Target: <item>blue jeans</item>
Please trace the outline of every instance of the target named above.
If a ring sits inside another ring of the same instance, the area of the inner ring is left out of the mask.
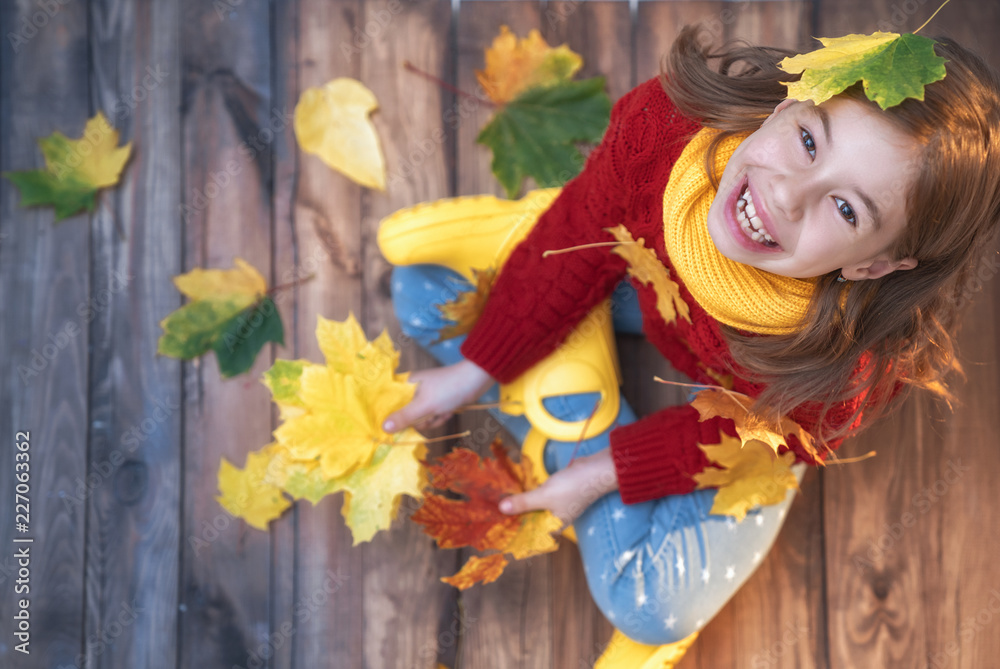
[[[582,513],[574,524],[588,584],[595,602],[611,623],[629,637],[647,645],[671,644],[701,629],[724,605],[754,571],[774,542],[795,492],[790,490],[783,503],[755,508],[739,523],[730,517],[709,514],[716,491],[709,489],[626,506],[617,492],[607,494]],[[391,284],[395,310],[403,331],[445,365],[462,360],[459,350],[464,337],[434,343],[446,322],[436,306],[473,287],[460,275],[436,264],[395,267]],[[635,291],[628,282],[621,283],[612,296],[613,323],[617,331],[641,333],[642,318]],[[545,408],[555,417],[565,421],[586,420],[600,395],[593,392],[545,399]],[[544,465],[550,474],[567,466],[576,443],[550,440],[545,449]],[[490,410],[520,444],[531,427],[526,418]],[[581,442],[576,457],[591,454],[609,447],[610,430]],[[636,421],[635,413],[622,397],[620,413],[614,425],[623,425]],[[496,385],[483,396],[482,402],[497,402],[499,395]],[[793,469],[801,481],[804,465],[797,465]]]

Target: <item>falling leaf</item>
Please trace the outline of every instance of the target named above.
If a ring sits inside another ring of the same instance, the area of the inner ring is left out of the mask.
[[[496,274],[496,269],[490,268],[480,270],[472,269],[476,285],[475,289],[461,292],[455,299],[438,306],[439,311],[447,319],[456,323],[440,329],[438,342],[461,336],[470,332],[478,320],[489,297]]]
[[[192,359],[212,350],[216,353],[221,375],[231,377],[249,370],[259,352],[268,341],[283,344],[283,326],[275,304],[267,295],[266,281],[254,267],[240,258],[235,258],[234,269],[227,270],[198,268],[174,278],[175,287],[191,300],[166,317],[160,324],[164,331],[158,342],[158,353],[180,359]]]
[[[492,170],[510,198],[516,197],[524,178],[531,176],[542,187],[562,185],[579,173],[584,161],[576,145],[580,142],[597,142],[602,136],[610,117],[611,101],[604,92],[604,79],[599,77],[578,81],[571,80],[582,64],[580,57],[565,46],[552,50],[535,30],[520,42],[504,25],[500,34],[485,54],[486,70],[477,73],[480,82],[498,106],[498,110],[477,137],[477,141],[493,150]]]
[[[759,417],[751,414],[750,409],[754,402],[752,398],[743,394],[716,388],[708,388],[697,393],[691,402],[691,406],[698,410],[702,421],[715,417],[733,419],[738,436],[744,445],[756,440],[765,444],[776,454],[781,446],[787,446],[786,435],[790,434],[797,437],[805,450],[818,463],[823,463],[813,444],[813,437],[802,427],[787,417],[782,417],[778,424],[770,424]]]
[[[633,239],[629,230],[623,224],[613,228],[604,228],[609,232],[622,244],[613,248],[612,252],[626,260],[629,265],[628,274],[644,284],[651,285],[657,296],[657,309],[664,321],[669,324],[674,322],[678,316],[690,322],[689,308],[686,302],[681,298],[678,284],[671,279],[669,271],[656,257],[654,250],[646,247],[642,238],[637,241]]]
[[[318,155],[329,167],[342,173],[360,185],[386,191],[386,166],[380,143],[374,126],[368,117],[379,105],[373,93],[359,81],[349,78],[336,78],[321,87],[310,88],[303,92],[294,111],[294,130],[302,151]]]
[[[496,579],[507,563],[504,552],[520,559],[556,550],[559,545],[550,533],[560,529],[563,523],[549,511],[536,511],[514,516],[499,512],[498,503],[504,497],[537,487],[530,460],[522,454],[520,464],[511,462],[501,441],[497,438],[491,446],[494,458],[481,458],[469,449],[455,449],[428,467],[431,487],[463,495],[466,499],[450,499],[436,493],[427,494],[421,507],[411,516],[412,520],[424,526],[424,532],[435,538],[442,549],[469,546],[481,551],[500,551],[484,558],[472,557],[457,575],[441,579],[464,590],[477,582],[489,582]]]
[[[549,47],[537,29],[532,29],[527,38],[519,39],[503,24],[499,34],[494,40],[491,47],[485,50],[485,69],[476,71],[477,80],[494,103],[504,104],[513,100],[524,91],[534,87],[546,87],[569,81],[582,66],[582,58],[565,45],[555,48]]]
[[[21,192],[21,206],[53,204],[57,222],[83,210],[94,211],[97,190],[117,184],[122,170],[131,154],[131,142],[118,148],[119,134],[100,111],[87,122],[82,137],[75,141],[57,131],[38,141],[46,163],[46,169],[9,172],[3,173]]]
[[[471,556],[459,572],[450,577],[442,577],[441,580],[461,590],[465,590],[477,583],[485,584],[495,581],[503,572],[509,561],[501,552],[483,557]]]
[[[812,52],[786,58],[779,63],[780,68],[791,74],[803,73],[800,81],[787,83],[789,97],[799,100],[811,100],[816,104],[820,104],[861,80],[867,97],[885,109],[897,105],[907,98],[924,99],[924,86],[946,77],[945,60],[934,52],[934,40],[912,34],[877,32],[871,35],[854,34],[836,38],[818,38],[824,46]]]
[[[221,461],[218,476],[218,485],[220,493],[216,498],[221,505],[234,516],[242,517],[248,524],[265,531],[269,522],[282,514],[291,504],[281,493],[281,489],[265,481],[270,459],[267,455],[252,452],[247,455],[245,468],[241,471],[224,458]]]
[[[786,498],[787,490],[798,488],[798,482],[790,467],[795,462],[795,455],[789,451],[779,456],[766,444],[754,439],[744,444],[740,440],[723,434],[720,445],[698,445],[709,459],[724,468],[708,468],[693,476],[698,488],[718,488],[710,514],[731,515],[741,522],[748,510],[756,506],[781,503]]]

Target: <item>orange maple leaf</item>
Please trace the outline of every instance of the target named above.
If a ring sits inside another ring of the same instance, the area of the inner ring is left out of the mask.
[[[476,286],[474,290],[464,291],[453,300],[438,305],[438,309],[445,318],[456,323],[442,328],[436,343],[466,334],[471,331],[478,320],[489,297],[496,274],[496,268],[488,268],[484,270],[471,269],[476,281]]]
[[[669,271],[657,258],[653,250],[645,246],[643,238],[634,241],[629,231],[623,224],[613,228],[604,228],[622,243],[611,251],[626,260],[629,265],[628,274],[642,283],[651,285],[657,296],[657,309],[666,324],[674,322],[678,316],[690,322],[689,307],[681,298],[678,284],[671,279]]]
[[[494,458],[481,458],[469,449],[457,449],[440,458],[435,464],[426,464],[432,488],[463,495],[465,499],[451,499],[435,493],[426,493],[423,505],[411,516],[412,520],[424,526],[425,533],[435,538],[440,548],[454,548],[469,546],[481,551],[495,550],[499,553],[481,557],[472,557],[457,575],[441,579],[463,590],[478,582],[491,582],[497,578],[508,561],[502,554],[509,553],[517,560],[555,550],[559,546],[550,533],[562,528],[562,522],[550,511],[535,511],[515,516],[503,514],[497,506],[501,498],[537,487],[531,462],[523,453],[519,464],[509,458],[501,441],[497,439],[490,445]]]
[[[783,415],[778,423],[769,422],[754,414],[750,410],[754,400],[749,396],[720,388],[708,388],[697,393],[691,405],[698,410],[702,421],[716,416],[732,419],[743,446],[754,439],[768,445],[777,455],[780,446],[787,446],[787,435],[791,434],[797,437],[808,454],[819,464],[825,464],[816,450],[813,437],[796,422]]]

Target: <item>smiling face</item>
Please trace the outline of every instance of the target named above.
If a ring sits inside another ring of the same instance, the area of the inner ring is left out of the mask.
[[[708,216],[708,230],[719,252],[732,260],[784,276],[799,278],[816,277],[839,269],[848,280],[870,279],[917,265],[913,258],[895,259],[887,251],[906,227],[905,204],[919,155],[919,145],[865,104],[846,98],[834,98],[817,107],[812,102],[784,101],[758,130],[741,143],[728,162]]]

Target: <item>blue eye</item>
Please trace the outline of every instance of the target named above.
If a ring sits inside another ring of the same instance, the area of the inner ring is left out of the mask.
[[[801,140],[803,145],[811,157],[815,157],[816,146],[814,140],[808,130],[801,128],[800,131]]]
[[[843,218],[853,226],[857,226],[857,219],[856,214],[852,207],[845,201],[836,197],[834,199]]]

